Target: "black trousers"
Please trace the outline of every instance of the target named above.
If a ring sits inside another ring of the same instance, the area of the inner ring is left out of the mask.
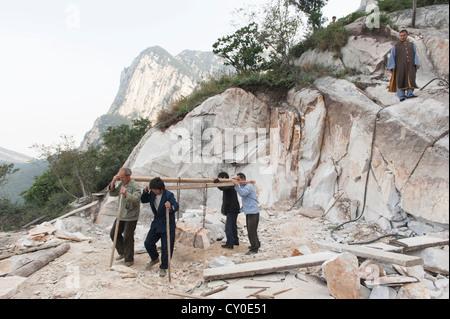
[[[227,240],[226,243],[227,246],[239,245],[239,239],[237,229],[237,222],[238,214],[240,213],[228,213],[226,214],[226,218],[225,231]]]
[[[159,254],[157,251],[156,243],[161,239],[161,262],[160,269],[168,269],[168,264],[167,241],[167,237],[166,233],[158,233],[155,231],[150,230],[147,235],[144,245],[152,261],[154,261],[159,258]],[[174,248],[175,238],[175,229],[170,231],[170,254],[172,258]]]
[[[247,230],[249,239],[251,246],[250,250],[257,250],[261,247],[260,242],[258,237],[257,230],[258,227],[260,214],[256,214],[247,214],[246,217]]]
[[[137,225],[137,221],[119,221],[118,234],[117,236],[116,249],[119,255],[124,255],[125,262],[134,262],[134,233]],[[110,238],[114,241],[115,230],[117,219],[114,222],[114,223],[110,232]]]

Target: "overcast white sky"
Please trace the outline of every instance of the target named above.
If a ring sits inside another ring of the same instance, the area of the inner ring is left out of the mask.
[[[91,129],[95,119],[108,111],[118,90],[121,72],[142,51],[149,47],[158,45],[175,55],[186,49],[208,51],[217,39],[234,31],[230,24],[232,11],[248,3],[261,4],[264,0],[175,0],[169,1],[147,0],[16,0],[0,2],[0,146],[33,157],[38,156],[30,147],[35,143],[48,145],[59,142],[62,134],[73,136],[78,146],[87,131]],[[339,18],[358,10],[361,0],[329,0],[329,4],[324,8],[324,15],[330,19],[334,14]]]

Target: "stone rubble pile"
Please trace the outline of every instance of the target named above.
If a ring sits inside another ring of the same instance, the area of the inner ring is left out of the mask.
[[[301,269],[294,271],[277,272],[271,275],[263,275],[226,280],[218,280],[204,283],[198,287],[199,294],[227,284],[227,290],[217,293],[213,298],[246,298],[245,284],[259,282],[268,289],[278,289],[279,285],[274,283],[284,283],[283,288],[290,287],[291,291],[280,298],[303,298],[307,299],[316,298],[325,299],[329,298],[344,299],[449,299],[448,256],[448,245],[446,253],[447,257],[446,271],[441,271],[447,275],[439,273],[426,271],[423,266],[419,265],[410,267],[381,263],[375,260],[366,259],[362,262],[354,255],[347,252],[339,254],[314,269]],[[210,267],[224,267],[235,264],[231,259],[222,256],[211,261]],[[289,277],[289,283],[283,281]],[[195,289],[191,289],[189,293],[194,293]],[[425,260],[425,265],[430,261]],[[236,291],[238,286],[241,291]],[[258,293],[254,297],[258,298]]]
[[[390,265],[382,264],[373,260],[367,260],[359,265],[357,257],[350,253],[342,253],[332,260],[328,261],[322,265],[323,275],[327,282],[329,293],[333,296],[339,299],[358,299],[363,298],[364,291],[369,294],[368,299],[449,299],[449,286],[448,271],[446,276],[439,273],[432,273],[424,270],[424,267],[419,265],[410,267],[399,266],[394,264]],[[447,261],[447,272],[448,270],[448,259]]]
[[[305,298],[370,299],[449,299],[449,253],[448,244],[440,247],[430,247],[406,253],[409,255],[423,258],[423,265],[419,265],[406,267],[373,259],[361,258],[349,252],[341,253],[317,267],[310,267],[275,273],[271,275],[259,275],[223,280],[217,280],[201,282],[187,291],[191,295],[202,294],[213,291],[218,288],[225,288],[213,294],[213,298],[246,298],[251,292],[244,287],[263,286],[268,290],[250,297],[257,298],[271,296],[277,298]],[[324,241],[335,242],[330,234],[330,222],[319,217],[310,210],[305,210],[309,218],[297,217],[306,214],[304,209],[280,210],[288,206],[278,202],[275,209],[265,209],[259,232],[262,244],[258,260],[274,259],[274,255],[286,258],[311,254],[317,251],[316,245]],[[386,234],[375,224],[361,221],[354,227],[349,226],[340,234],[343,243],[368,240]],[[246,258],[238,253],[230,256],[222,256],[211,259],[208,268],[225,267],[248,262]],[[309,241],[295,241],[290,235],[289,221],[295,225],[294,237],[298,231],[298,237],[307,236]],[[311,229],[308,235],[308,221],[321,222],[323,227]],[[440,233],[429,233],[429,235],[439,237],[448,242],[448,230]],[[292,289],[277,297],[270,294],[274,291],[284,289]],[[373,243],[370,247],[382,249],[386,246],[383,242]],[[289,248],[289,241],[298,248]],[[308,288],[308,295],[303,291]],[[258,281],[261,285],[254,285]]]

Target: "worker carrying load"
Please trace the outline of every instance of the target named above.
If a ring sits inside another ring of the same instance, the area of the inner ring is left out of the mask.
[[[161,253],[160,276],[164,277],[166,274],[169,267],[168,248],[168,241],[170,241],[170,258],[172,257],[174,248],[176,223],[175,220],[175,214],[178,210],[179,206],[175,198],[173,193],[165,189],[165,184],[161,178],[154,178],[145,188],[142,193],[141,198],[141,203],[149,203],[154,214],[154,218],[146,238],[144,245],[151,259],[150,263],[146,267],[146,269],[150,269],[160,262],[159,255],[155,244],[161,239]],[[169,227],[167,227],[166,209],[169,209]]]

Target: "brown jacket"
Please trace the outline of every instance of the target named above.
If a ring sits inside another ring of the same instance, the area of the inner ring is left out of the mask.
[[[417,89],[416,78],[417,69],[415,63],[415,58],[414,44],[409,42],[400,42],[395,45],[395,68],[391,80],[389,92],[396,92],[398,88],[399,90],[413,89]]]

